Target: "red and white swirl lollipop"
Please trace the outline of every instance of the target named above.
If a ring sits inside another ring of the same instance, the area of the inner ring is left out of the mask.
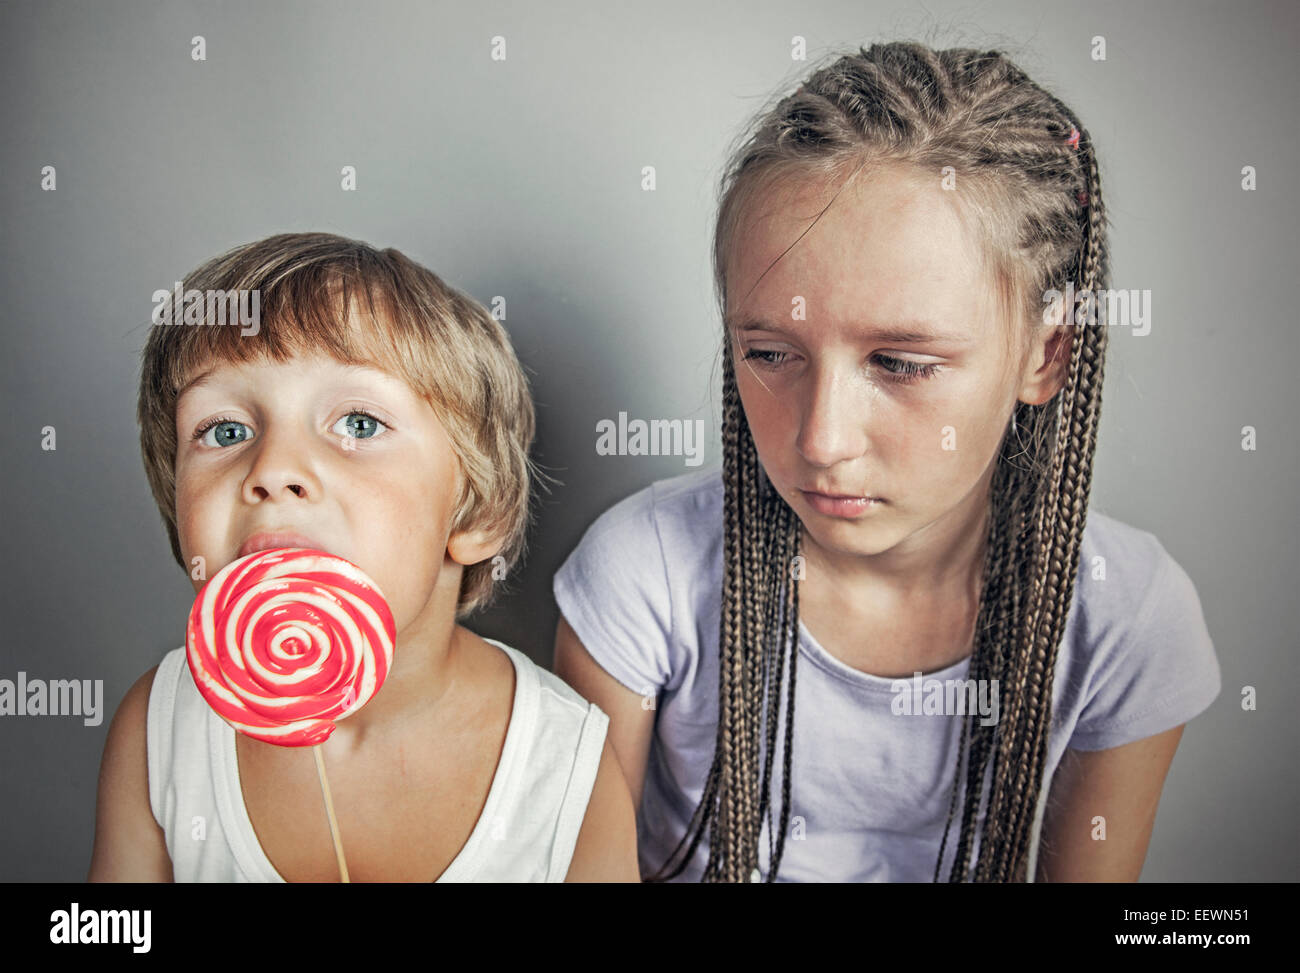
[[[377,585],[351,561],[320,551],[297,548],[281,548],[253,553],[228,564],[208,581],[197,597],[190,614],[187,631],[187,659],[200,694],[225,721],[249,737],[285,747],[311,746],[324,742],[334,731],[336,723],[366,704],[380,688],[391,666],[396,630],[392,613]]]

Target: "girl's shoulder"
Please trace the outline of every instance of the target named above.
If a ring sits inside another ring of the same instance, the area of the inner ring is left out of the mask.
[[[1075,599],[1093,622],[1130,628],[1149,623],[1153,614],[1169,617],[1192,610],[1199,617],[1201,606],[1195,585],[1187,572],[1153,533],[1090,508],[1080,544]]]
[[[706,470],[657,481],[616,502],[593,521],[556,576],[562,585],[577,584],[635,595],[667,598],[669,587],[698,586],[703,575],[714,571],[720,561],[724,520],[721,471]]]
[[[1155,534],[1132,524],[1120,520],[1097,509],[1089,507],[1081,547],[1094,547],[1099,554],[1103,548],[1110,554],[1136,561],[1157,561],[1169,555]]]
[[[723,522],[721,472],[713,469],[660,480],[619,501],[595,519],[554,576],[553,591],[559,609],[588,652],[623,685],[638,693],[667,685],[673,673],[682,671],[682,653],[689,653],[692,635],[720,598]]]
[[[1197,588],[1188,573],[1153,533],[1090,509],[1081,543],[1075,589],[1057,673],[1062,713],[1073,712],[1078,719],[1069,746],[1085,750],[1106,749],[1181,724],[1209,706],[1221,689],[1221,672]]]
[[[595,520],[588,530],[587,534],[624,533],[631,539],[654,533],[664,535],[694,535],[715,530],[720,534],[722,527],[723,488],[720,469],[710,469],[658,480],[615,503]]]

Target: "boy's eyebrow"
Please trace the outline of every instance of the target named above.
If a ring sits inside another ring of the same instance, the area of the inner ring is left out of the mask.
[[[899,344],[914,344],[934,342],[959,343],[969,343],[972,339],[971,335],[950,334],[937,331],[926,321],[915,322],[909,321],[896,326],[890,326],[858,333],[863,337],[876,339]],[[761,319],[747,319],[738,325],[728,324],[741,334],[758,331],[786,335],[791,333],[774,324]]]
[[[176,399],[178,400],[189,390],[205,383],[215,370],[215,367],[212,367],[190,378],[176,393]]]
[[[354,373],[367,373],[363,377],[372,380],[378,379],[387,381],[402,380],[373,365],[365,364],[351,364],[346,366],[347,370]],[[214,365],[190,378],[176,393],[176,399],[178,402],[186,392],[204,385],[218,368]]]

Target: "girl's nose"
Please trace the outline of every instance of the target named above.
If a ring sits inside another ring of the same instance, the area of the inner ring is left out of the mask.
[[[813,373],[802,404],[800,426],[795,448],[811,466],[826,467],[858,458],[866,450],[867,440],[865,431],[868,418],[866,406],[861,397],[854,394],[849,382],[828,368]]]

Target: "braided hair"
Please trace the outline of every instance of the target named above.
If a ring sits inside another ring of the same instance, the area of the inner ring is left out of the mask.
[[[904,164],[937,174],[949,167],[962,178],[962,198],[979,211],[986,261],[1013,322],[1041,314],[1044,292],[1071,282],[1085,299],[1108,286],[1108,252],[1097,162],[1092,140],[1069,108],[1030,79],[1000,51],[934,50],[914,42],[895,42],[863,48],[813,72],[800,87],[763,113],[724,171],[714,243],[714,278],[725,321],[727,256],[747,201],[780,176],[857,173],[866,161]],[[934,876],[939,881],[960,792],[964,797],[948,881],[1026,881],[1032,829],[1042,784],[1055,662],[1073,592],[1086,517],[1101,400],[1106,327],[1072,327],[1065,387],[1043,404],[1016,403],[997,452],[970,679],[997,680],[1004,689],[1001,720],[987,727],[970,712],[963,719],[957,768]],[[764,476],[737,389],[730,339],[723,353],[724,565],[719,656],[719,716],[714,755],[699,803],[681,840],[651,881],[672,879],[690,862],[706,830],[710,841],[704,881],[748,881],[757,874],[759,837],[768,820],[770,882],[780,867],[789,818],[798,628],[801,522]],[[784,685],[784,730],[780,825],[772,826],[769,796]],[[987,790],[987,807],[978,841],[975,826]]]

